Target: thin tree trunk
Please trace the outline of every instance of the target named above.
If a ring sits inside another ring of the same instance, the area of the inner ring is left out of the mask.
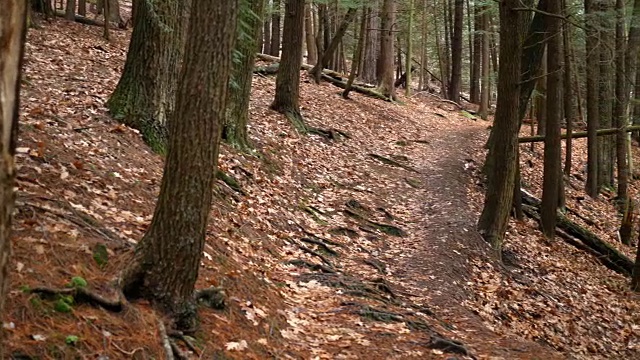
[[[412,46],[413,40],[413,28],[414,6],[414,0],[409,0],[408,7],[409,7],[408,22],[408,26],[406,41],[407,41],[406,60],[405,58],[406,63],[405,67],[406,71],[405,88],[405,96],[410,97],[411,95],[412,69],[412,60],[413,50]]]
[[[617,194],[617,201],[621,204],[625,204],[628,197],[628,178],[627,155],[627,134],[623,129],[627,124],[627,113],[629,90],[626,84],[625,72],[632,69],[625,69],[625,53],[626,47],[625,24],[625,19],[624,15],[625,7],[624,0],[616,0],[616,7],[617,19],[616,24],[616,51],[615,58],[616,74],[615,79],[616,83],[615,88],[615,100],[614,117],[616,126],[621,130],[616,135],[617,181],[618,179]]]
[[[315,33],[313,23],[312,7],[312,3],[305,6],[305,34],[307,50],[307,63],[311,64],[315,64],[318,60],[318,56],[316,44],[315,39]]]
[[[377,56],[379,52],[379,32],[375,29],[379,27],[377,12],[370,11],[367,20],[367,28],[362,71],[360,74],[360,78],[365,82],[371,84],[375,84],[377,80]],[[377,1],[370,1],[374,4],[369,5],[370,9],[375,8]]]
[[[104,19],[105,17],[103,32],[103,36],[105,40],[110,41],[110,35],[109,26],[111,11],[111,5],[110,1],[106,0],[104,2]]]
[[[600,45],[601,43],[600,58],[599,105],[599,122],[600,128],[609,128],[614,125],[613,116],[613,108],[614,96],[612,82],[615,76],[613,69],[614,65],[615,29],[615,21],[608,15],[609,11],[613,10],[612,4],[612,0],[604,0],[600,2]],[[599,171],[598,186],[614,187],[614,181],[615,141],[615,136],[605,136],[600,139],[599,148],[600,154],[598,167]]]
[[[75,17],[76,11],[75,13],[76,4],[76,0],[67,0],[65,12],[65,19],[72,21],[75,21]]]
[[[471,72],[470,93],[470,99],[472,103],[479,103],[480,99],[480,86],[482,50],[482,34],[480,33],[482,28],[482,14],[481,16],[482,7],[474,2],[474,21],[473,44],[473,48]]]
[[[546,18],[549,35],[547,42],[547,60],[548,68],[547,81],[547,102],[546,106],[547,114],[546,133],[544,151],[544,168],[542,202],[540,207],[542,231],[547,239],[553,239],[556,231],[557,210],[559,203],[559,184],[562,180],[561,165],[561,144],[560,135],[561,105],[562,98],[561,93],[562,76],[561,71],[562,67],[561,50],[561,23],[558,17],[550,16]],[[560,16],[562,12],[560,1],[550,1],[547,12]]]
[[[328,48],[324,49],[321,57],[319,57],[319,60],[314,67],[310,70],[310,74],[314,77],[316,83],[320,83],[320,79],[322,71],[326,65],[330,62],[331,58],[337,50],[340,43],[349,25],[353,20],[357,13],[355,8],[350,8],[347,12],[340,25],[332,38]]]
[[[462,74],[463,29],[464,4],[464,0],[455,0],[454,11],[455,11],[453,27],[452,56],[452,62],[451,79],[449,88],[450,92],[449,100],[459,103],[460,101],[460,97]]]
[[[585,188],[587,194],[592,198],[596,198],[599,193],[598,166],[599,162],[597,129],[599,128],[599,108],[598,104],[600,60],[600,51],[597,18],[595,14],[594,0],[585,0],[586,50],[586,67],[588,75],[586,80],[587,96],[586,100],[587,112],[587,130],[588,134],[587,149],[588,156],[587,163],[587,178]]]
[[[351,90],[351,87],[356,78],[358,69],[360,68],[360,64],[364,55],[364,48],[366,32],[367,18],[370,14],[370,10],[365,4],[362,8],[362,16],[358,41],[354,54],[354,58],[352,62],[351,70],[350,75],[345,88],[342,95],[345,99],[347,99]]]
[[[265,18],[263,28],[263,44],[262,53],[266,54],[270,54],[271,44],[271,21],[272,17],[269,15],[270,13],[265,16]],[[267,1],[267,9],[271,10],[271,1]]]
[[[563,95],[563,104],[567,136],[565,149],[566,153],[565,154],[564,174],[567,178],[571,175],[572,159],[572,137],[574,117],[573,93],[572,89],[573,71],[572,47],[571,36],[571,25],[565,22],[563,25],[563,40],[564,62],[564,73],[563,84],[564,88]],[[565,15],[567,10],[566,0],[562,0],[562,4]]]
[[[490,92],[489,85],[490,80],[489,37],[488,31],[489,21],[489,15],[486,7],[483,7],[481,18],[481,25],[482,33],[481,37],[482,43],[482,59],[481,57],[482,64],[481,68],[482,72],[481,89],[480,93],[481,97],[479,111],[479,115],[482,119],[487,120],[488,114]]]
[[[281,15],[280,8],[282,0],[273,0],[273,10],[271,24],[271,40],[269,54],[273,56],[279,57],[280,53],[280,49],[281,43],[280,44],[281,34]]]

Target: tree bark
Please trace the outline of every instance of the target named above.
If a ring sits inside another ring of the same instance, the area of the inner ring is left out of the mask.
[[[379,32],[373,29],[379,28],[379,19],[376,12],[372,11],[369,11],[369,15],[367,19],[367,27],[362,71],[360,75],[360,79],[365,82],[371,84],[375,84],[377,80],[376,71],[377,56],[379,52]],[[371,8],[375,6],[378,0],[372,1]]]
[[[547,86],[547,120],[544,156],[543,190],[541,208],[541,219],[542,231],[547,239],[554,239],[557,213],[559,202],[559,184],[562,180],[561,165],[561,150],[560,131],[561,109],[561,71],[562,67],[561,52],[561,23],[558,17],[548,16],[546,20],[549,33],[547,59],[548,63]],[[550,1],[547,12],[561,16],[561,6],[560,1]]]
[[[600,52],[598,26],[595,4],[595,0],[585,0],[586,54],[586,70],[589,75],[586,80],[587,96],[586,94],[587,120],[587,131],[588,135],[587,148],[587,178],[585,186],[585,190],[588,195],[593,198],[597,198],[599,194],[598,166],[599,162],[597,131],[599,127],[599,108],[598,104],[600,60]]]
[[[471,70],[470,95],[470,99],[472,103],[480,103],[480,77],[482,53],[482,33],[481,35],[482,27],[482,6],[474,2],[473,9],[474,7],[474,21],[473,44],[473,48]]]
[[[76,0],[67,0],[65,11],[65,19],[72,21],[76,20],[75,19],[75,16]]]
[[[407,32],[406,40],[407,42],[407,46],[405,64],[405,96],[410,97],[411,95],[411,89],[413,66],[412,67],[413,46],[413,28],[414,6],[414,0],[409,0],[408,6],[409,8]]]
[[[220,127],[224,118],[226,97],[236,25],[237,13],[236,0],[194,0],[188,32],[184,62],[179,79],[175,110],[169,122],[169,143],[160,192],[152,221],[145,235],[138,244],[134,258],[124,270],[122,278],[123,293],[130,299],[141,298],[148,299],[174,319],[179,329],[193,329],[197,315],[193,295],[205,240],[205,234],[211,206],[215,169],[218,155]]]
[[[462,73],[462,61],[463,39],[463,26],[464,4],[464,0],[455,0],[454,11],[453,35],[452,42],[452,66],[449,90],[449,100],[459,103],[460,101],[460,97]]]
[[[302,39],[300,35],[302,33],[304,25],[304,0],[287,0],[285,8],[284,34],[283,41],[283,48],[280,67],[276,80],[276,88],[274,101],[271,105],[272,109],[287,116],[297,130],[303,133],[307,133],[308,129],[300,113],[299,100],[299,93],[300,72],[302,49]]]
[[[82,16],[86,16],[86,0],[78,0],[78,14]]]
[[[11,227],[15,198],[15,184],[16,168],[14,159],[18,130],[18,122],[21,74],[25,42],[28,2],[23,0],[3,0],[0,15],[0,134],[0,266],[0,314],[4,314],[5,298],[8,290],[11,249]],[[0,343],[0,358],[4,358],[3,348]]]
[[[134,1],[133,14],[133,31],[123,72],[118,84],[107,103],[111,115],[124,124],[139,130],[145,140],[155,151],[162,152],[166,151],[167,133],[166,123],[168,114],[173,110],[175,99],[175,90],[184,43],[185,14],[189,1],[167,0],[148,0],[143,1]]]
[[[482,76],[481,83],[479,115],[482,119],[487,120],[488,116],[489,101],[490,95],[490,89],[489,85],[490,79],[490,59],[488,26],[489,24],[489,16],[487,7],[483,7],[481,18],[482,18],[481,26],[483,33],[481,36],[482,44],[482,68],[481,66]]]
[[[366,32],[367,18],[370,14],[370,9],[363,5],[362,12],[362,17],[360,27],[360,34],[356,48],[350,74],[345,88],[342,95],[345,99],[347,99],[351,90],[354,81],[357,75],[358,70],[362,61]]]
[[[313,64],[318,61],[318,56],[316,44],[315,39],[315,33],[313,21],[313,16],[311,8],[312,8],[312,4],[307,4],[305,7],[305,35],[307,50],[307,63]]]
[[[628,196],[628,177],[627,154],[627,134],[624,129],[628,122],[627,117],[627,109],[628,105],[629,89],[626,83],[625,70],[625,55],[626,45],[625,22],[625,7],[624,0],[617,0],[616,3],[616,39],[615,69],[616,73],[615,80],[614,118],[616,127],[620,129],[616,135],[616,148],[617,178],[618,182],[617,187],[617,199],[620,204],[625,204]]]
[[[271,19],[272,17],[267,13],[264,20],[263,27],[263,47],[261,52],[265,54],[269,54],[270,52],[271,40]],[[271,10],[270,3],[270,1],[267,1],[267,5],[265,10]]]
[[[614,96],[612,84],[612,79],[616,76],[613,70],[614,65],[615,29],[615,22],[609,14],[613,9],[612,0],[600,0],[600,7],[599,15],[600,25],[600,41],[601,47],[600,51],[599,94],[599,124],[600,128],[608,128],[613,127],[613,108]],[[606,136],[599,139],[599,152],[600,152],[598,168],[599,172],[598,179],[598,184],[600,188],[605,187],[614,187],[614,181],[615,141],[615,136]]]
[[[276,57],[280,56],[281,38],[281,14],[280,10],[281,6],[281,0],[273,0],[273,8],[271,24],[271,40],[269,54]],[[299,36],[302,32],[297,35]]]
[[[381,13],[381,36],[379,66],[380,76],[378,84],[378,91],[388,98],[395,99],[394,74],[394,62],[393,58],[394,52],[394,40],[393,25],[395,21],[395,0],[384,0]]]
[[[251,149],[247,129],[249,118],[249,107],[253,75],[253,71],[258,44],[252,39],[257,39],[263,23],[264,0],[254,0],[248,3],[248,8],[239,12],[239,20],[244,26],[245,35],[248,39],[243,37],[241,31],[237,31],[237,38],[235,44],[235,52],[241,57],[232,65],[231,77],[233,81],[229,83],[229,101],[223,129],[223,139],[238,150],[247,152]]]
[[[519,33],[521,29],[520,12],[515,10],[520,4],[520,0],[504,0],[499,4],[500,22],[500,59],[497,108],[492,131],[495,141],[491,142],[487,158],[487,163],[498,164],[502,166],[488,166],[487,187],[484,205],[478,225],[478,229],[486,241],[490,243],[496,252],[497,257],[501,259],[502,245],[507,226],[509,214],[512,204],[518,146],[517,142],[519,127],[518,109],[520,90],[522,40]]]
[[[565,161],[563,173],[567,177],[571,174],[572,160],[572,137],[574,117],[574,112],[572,83],[573,77],[573,65],[571,27],[566,21],[563,25],[563,51],[564,56],[563,99],[563,106],[566,125],[567,138],[565,148]],[[567,9],[566,0],[562,0],[563,11],[566,15]]]
[[[324,68],[330,62],[331,58],[335,53],[349,25],[353,20],[357,13],[355,8],[349,8],[346,14],[341,23],[330,42],[328,48],[324,49],[321,57],[319,56],[318,60],[319,60],[309,73],[315,78],[316,83],[320,83],[320,76],[321,72]]]

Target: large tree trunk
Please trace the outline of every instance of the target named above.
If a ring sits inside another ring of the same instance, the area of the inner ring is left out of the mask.
[[[274,101],[271,105],[272,109],[286,115],[297,130],[304,133],[308,130],[300,113],[299,98],[301,56],[302,54],[302,39],[300,35],[302,33],[304,25],[304,0],[286,0],[285,13],[283,47],[280,66],[276,80],[276,88]]]
[[[586,81],[587,95],[586,94],[588,144],[587,147],[587,178],[585,186],[586,193],[592,198],[596,198],[599,193],[598,168],[598,142],[597,131],[599,127],[599,110],[598,101],[599,87],[600,53],[598,24],[595,5],[596,0],[585,0],[586,50],[586,70],[588,74]]]
[[[9,261],[11,254],[11,226],[15,197],[15,168],[14,157],[18,131],[18,119],[20,92],[20,84],[26,29],[28,2],[23,0],[5,0],[1,2],[0,21],[0,143],[0,281],[0,314],[4,314],[4,305],[9,281]],[[4,358],[2,345],[0,343],[0,358]]]
[[[557,208],[559,204],[559,184],[562,180],[561,163],[561,148],[560,131],[561,109],[561,72],[562,68],[561,49],[561,22],[557,17],[547,16],[547,28],[549,33],[547,59],[548,63],[547,86],[547,113],[546,134],[544,152],[544,164],[543,187],[541,210],[541,222],[543,234],[549,239],[553,239],[555,234]],[[550,1],[548,9],[549,14],[561,15],[561,1]]]
[[[247,32],[244,36],[249,35],[249,39],[244,38],[238,30],[237,39],[235,45],[235,51],[240,55],[240,59],[233,64],[231,76],[234,82],[229,84],[229,102],[223,130],[223,139],[236,148],[242,151],[248,151],[251,147],[248,136],[247,130],[247,126],[249,119],[249,106],[253,75],[253,70],[258,44],[254,41],[250,39],[257,39],[263,23],[262,19],[264,10],[264,0],[256,0],[249,2],[248,7],[239,12],[240,21],[245,27],[242,31]]]
[[[453,32],[452,43],[452,66],[449,90],[449,99],[457,103],[460,101],[460,97],[462,73],[463,28],[464,2],[463,0],[455,0]]]
[[[76,1],[74,0],[67,0],[65,11],[65,19],[72,21],[74,21],[76,12],[75,11],[76,5]]]
[[[175,90],[184,40],[184,26],[188,1],[167,0],[134,1],[133,14],[133,31],[123,72],[118,84],[107,103],[112,116],[127,125],[140,130],[144,140],[155,150],[161,152],[166,150],[167,133],[166,126],[168,114],[172,111],[175,100]]]
[[[123,293],[129,298],[147,298],[175,319],[178,328],[192,329],[197,316],[193,296],[204,244],[205,234],[211,206],[214,175],[218,154],[220,128],[224,119],[226,96],[237,17],[236,0],[194,0],[184,60],[177,92],[176,111],[172,113],[169,123],[170,138],[159,197],[151,224],[144,237],[138,244],[134,258],[124,271],[122,278]]]
[[[394,38],[393,25],[395,21],[395,0],[384,0],[381,13],[381,36],[379,66],[379,73],[380,77],[378,83],[379,92],[392,99],[395,99],[394,74],[394,61],[393,57],[394,53]]]
[[[521,29],[520,23],[521,13],[513,9],[519,7],[520,0],[505,0],[500,3],[500,59],[497,108],[492,133],[495,141],[491,141],[487,158],[487,185],[488,183],[483,210],[478,225],[478,229],[486,241],[490,243],[496,252],[497,257],[501,257],[503,239],[506,231],[509,214],[512,204],[518,146],[517,142],[519,127],[518,108],[519,102],[522,41],[519,33]],[[501,164],[494,167],[490,164]]]

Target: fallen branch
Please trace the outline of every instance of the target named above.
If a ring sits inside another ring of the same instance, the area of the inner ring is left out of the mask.
[[[632,276],[634,262],[605,241],[601,240],[593,233],[570,220],[565,216],[558,214],[557,219],[557,229],[562,231],[557,234],[567,241],[567,237],[562,235],[567,235],[572,236],[568,243],[575,246],[572,240],[578,240],[584,245],[591,249],[590,253],[594,254],[601,263],[612,270],[626,276]],[[522,208],[528,216],[539,220],[539,214],[541,201],[525,191],[521,191],[523,204],[529,206]]]
[[[342,89],[346,89],[347,82],[343,80],[349,77],[347,75],[326,69],[324,69],[321,78],[326,81]],[[351,90],[364,95],[385,101],[391,101],[390,98],[372,89],[367,87],[363,84],[362,86],[355,84],[351,84]],[[263,75],[268,74],[273,74],[277,73],[278,67],[275,63],[266,67],[258,67],[253,71]],[[264,54],[257,54],[257,58],[265,61],[274,62],[280,62],[280,58]],[[301,69],[309,71],[314,67],[308,64],[301,64]]]
[[[534,136],[530,136],[517,138],[519,143],[524,143],[539,142],[544,141],[545,137],[544,135],[538,135]],[[618,128],[610,128],[604,129],[597,130],[597,136],[610,135],[616,134],[620,129]],[[583,138],[588,136],[588,132],[574,132],[570,135],[572,139],[579,138]],[[640,125],[635,125],[631,126],[628,126],[623,129],[624,132],[629,132],[636,131],[640,130]],[[569,135],[566,133],[561,134],[561,139],[566,139]]]

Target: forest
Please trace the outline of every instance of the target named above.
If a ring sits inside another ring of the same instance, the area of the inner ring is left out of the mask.
[[[640,81],[640,0],[0,0],[0,359],[640,359],[640,182]]]

